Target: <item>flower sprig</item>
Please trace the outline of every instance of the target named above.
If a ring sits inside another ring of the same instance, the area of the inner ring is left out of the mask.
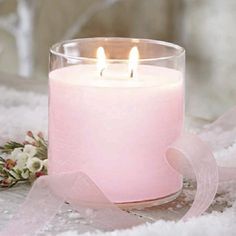
[[[0,187],[8,188],[13,186],[18,183],[23,182],[33,182],[37,178],[43,175],[47,175],[47,142],[44,137],[42,133],[40,132],[36,135],[29,131],[28,131],[24,142],[20,143],[12,141],[7,142],[6,144],[0,147]]]

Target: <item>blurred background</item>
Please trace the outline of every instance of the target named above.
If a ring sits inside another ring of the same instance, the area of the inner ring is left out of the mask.
[[[47,81],[48,59],[49,47],[56,42],[63,40],[82,37],[105,36],[135,37],[157,39],[173,42],[185,47],[187,54],[187,72],[186,81],[187,85],[186,108],[188,114],[209,119],[213,119],[230,107],[236,104],[236,32],[235,28],[236,18],[236,0],[108,0],[0,0],[0,80],[7,75],[18,74],[22,85],[28,80],[33,80],[46,85]]]

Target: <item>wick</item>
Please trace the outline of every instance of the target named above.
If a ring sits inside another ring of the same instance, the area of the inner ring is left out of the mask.
[[[134,74],[134,70],[132,69],[130,73],[130,78],[133,78]]]
[[[101,68],[100,75],[102,78],[103,74],[103,73],[105,69],[104,67],[102,70]]]

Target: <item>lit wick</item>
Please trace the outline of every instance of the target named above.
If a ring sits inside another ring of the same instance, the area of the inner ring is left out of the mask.
[[[130,74],[130,78],[133,78],[134,74],[133,68],[132,70],[131,68]]]
[[[97,50],[97,69],[100,77],[104,76],[103,75],[103,73],[106,68],[106,57],[105,52],[103,47],[99,47]]]
[[[130,50],[129,57],[129,74],[130,78],[133,78],[137,70],[138,63],[139,57],[139,52],[137,47],[136,46],[134,47]]]
[[[102,78],[103,72],[103,71],[106,69],[104,68],[100,70],[100,75]]]

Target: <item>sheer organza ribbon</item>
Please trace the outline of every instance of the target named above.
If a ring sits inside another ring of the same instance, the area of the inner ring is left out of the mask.
[[[85,174],[81,172],[75,172],[41,177],[35,182],[26,199],[17,212],[0,234],[6,236],[10,235],[13,236],[33,235],[50,221],[56,214],[65,202],[69,203],[74,209],[94,227],[101,230],[126,229],[146,222],[145,221],[118,208],[115,204],[111,203],[91,179]],[[216,194],[219,182],[226,181],[236,180],[236,168],[230,167],[218,167],[214,156],[214,152],[228,147],[234,143],[236,139],[236,106],[203,130],[198,136],[194,134],[184,133],[167,149],[167,160],[173,168],[187,178],[196,178],[197,184],[197,189],[194,201],[191,207],[181,220],[185,221],[192,217],[196,217],[203,213],[211,204]],[[60,189],[64,189],[62,196],[61,192]]]

